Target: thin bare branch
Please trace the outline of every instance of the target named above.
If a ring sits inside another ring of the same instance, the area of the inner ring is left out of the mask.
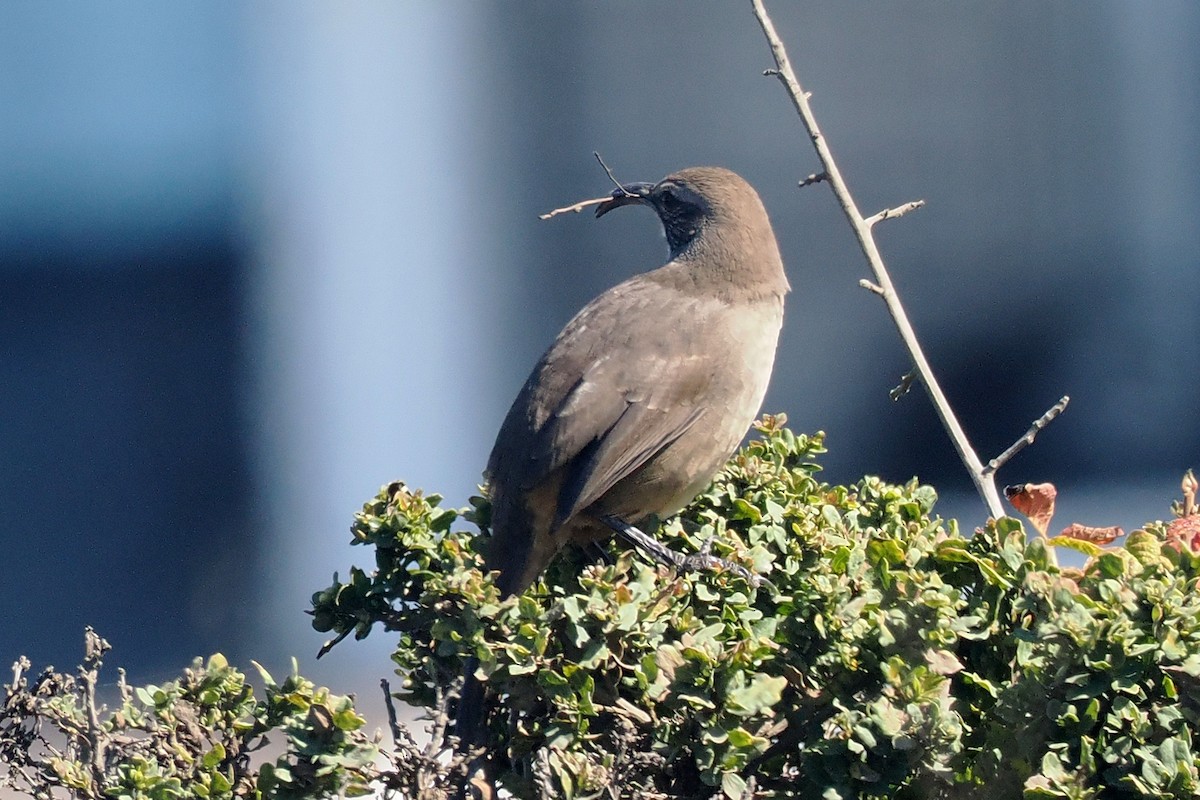
[[[777,78],[783,86],[806,130],[820,161],[826,179],[850,224],[874,275],[875,283],[866,287],[883,297],[900,336],[908,350],[916,371],[959,455],[991,515],[997,518],[1005,515],[992,471],[986,471],[940,387],[927,360],[896,291],[874,240],[871,225],[884,219],[899,216],[919,206],[913,203],[883,212],[867,221],[861,214],[840,172],[825,138],[819,129],[809,103],[809,95],[802,88],[789,61],[785,47],[764,5],[763,0],[751,0],[752,8],[771,50],[777,68],[764,73]]]
[[[605,197],[597,198],[581,201],[572,205],[560,208],[553,209],[552,211],[539,215],[539,219],[543,220],[547,220],[558,215],[568,213],[578,213],[590,206],[598,205],[611,199],[611,197],[607,196]]]
[[[918,200],[916,201],[911,201],[894,208],[886,209],[866,219],[865,223],[868,227],[872,228],[880,222],[890,219],[896,219],[924,206],[925,200]]]
[[[825,172],[811,174],[799,182],[798,186],[801,188],[825,181],[828,177]]]
[[[1063,396],[1060,400],[1035,421],[1024,435],[1017,440],[1006,450],[987,464],[984,469],[985,474],[991,475],[1023,448],[1033,443],[1038,433],[1063,412],[1069,403],[1069,396]]]
[[[612,171],[604,161],[597,150],[592,153],[610,180],[620,192],[625,193],[625,188],[615,177]]]
[[[594,151],[593,155],[608,177],[616,188],[615,192],[609,196],[581,201],[572,205],[555,209],[544,214],[539,215],[539,219],[546,220],[558,215],[566,213],[578,213],[587,207],[600,204],[622,195],[628,196],[629,192],[618,180],[598,152]]]
[[[878,285],[867,279],[860,279],[859,286],[881,297],[884,295],[884,289]]]
[[[461,682],[455,692],[447,692],[440,678],[435,687],[435,697],[434,712],[429,730],[430,738],[425,751],[425,757],[433,763],[441,753],[448,749],[447,734],[451,721],[451,704],[461,696]]]
[[[393,698],[390,689],[390,682],[384,677],[380,682],[384,697],[389,727],[394,744],[398,745],[410,743],[412,738],[408,736],[406,731],[399,724]]]
[[[106,746],[106,739],[103,735],[96,698],[96,684],[104,655],[111,647],[108,642],[99,636],[90,626],[85,631],[85,657],[79,668],[79,675],[82,686],[82,696],[86,717],[86,743],[88,759],[94,785],[98,788],[105,784]]]

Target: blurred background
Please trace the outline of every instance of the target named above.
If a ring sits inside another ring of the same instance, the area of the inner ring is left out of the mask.
[[[537,220],[537,213],[610,191],[591,154],[598,149],[623,181],[654,180],[683,165],[723,164],[757,186],[773,218],[793,287],[767,411],[786,411],[795,429],[828,431],[827,480],[845,482],[867,473],[932,482],[967,531],[986,514],[920,388],[894,404],[887,395],[909,364],[880,301],[856,285],[867,269],[827,187],[796,188],[818,164],[779,84],[761,76],[771,57],[747,3],[102,3],[11,0],[0,6],[0,514],[6,565],[0,587],[0,664],[27,653],[37,665],[78,663],[86,623],[108,637],[134,682],[166,680],[193,656],[221,650],[244,667],[252,657],[283,674],[293,654],[316,679],[374,696],[392,642],[380,632],[312,662],[322,640],[303,613],[312,593],[371,554],[348,547],[351,515],[385,483],[400,477],[459,506],[474,492],[500,420],[536,358],[578,307],[611,284],[662,262],[666,244],[647,209]],[[933,365],[984,461],[997,454],[1064,393],[1073,397],[1068,412],[999,475],[1001,484],[1051,480],[1060,488],[1057,521],[1126,527],[1166,516],[1184,468],[1200,466],[1197,257],[1200,246],[1200,5],[1187,2],[946,4],[914,1],[865,5],[773,3],[771,11],[834,152],[864,213],[923,197],[926,209],[877,229],[880,245]]]

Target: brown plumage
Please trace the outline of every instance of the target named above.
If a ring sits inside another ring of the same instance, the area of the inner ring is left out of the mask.
[[[535,367],[502,424],[488,464],[488,482],[493,508],[487,566],[500,572],[498,584],[506,594],[524,590],[567,542],[586,543],[612,534],[597,518],[608,515],[636,524],[651,516],[663,517],[676,512],[703,490],[741,441],[759,409],[770,378],[788,284],[767,213],[754,189],[736,174],[723,168],[701,167],[678,171],[656,184],[627,184],[597,209],[597,217],[623,204],[652,206],[663,224],[671,256],[664,266],[624,281],[593,300],[570,321]]]

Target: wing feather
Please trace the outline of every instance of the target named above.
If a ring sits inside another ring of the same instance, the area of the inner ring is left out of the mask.
[[[573,319],[536,366],[503,423],[487,469],[494,481],[503,481],[502,490],[526,492],[538,486],[554,472],[565,470],[554,517],[557,526],[586,508],[689,430],[703,416],[686,398],[702,396],[713,375],[693,367],[703,359],[677,332],[695,328],[696,301],[680,297],[680,302],[663,306],[660,287],[649,286],[645,276],[638,276],[601,295]],[[638,338],[625,323],[625,313],[636,314],[642,302],[658,307],[657,341]],[[680,362],[697,359],[692,365]]]

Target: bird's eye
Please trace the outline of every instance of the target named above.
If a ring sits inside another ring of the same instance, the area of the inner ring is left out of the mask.
[[[660,201],[664,209],[670,210],[678,208],[681,202],[674,192],[669,190],[663,192]]]

